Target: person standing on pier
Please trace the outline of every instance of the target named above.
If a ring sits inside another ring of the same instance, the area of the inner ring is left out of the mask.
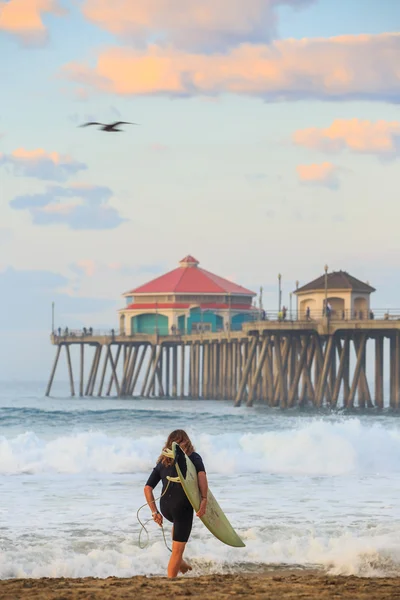
[[[173,459],[161,454],[144,488],[145,497],[153,516],[153,520],[161,527],[163,523],[163,517],[173,523],[172,535],[173,539],[172,552],[167,571],[169,579],[177,576],[179,572],[185,573],[192,568],[183,558],[184,551],[191,532],[193,519],[193,509],[180,483],[168,481],[167,477],[178,477]],[[208,484],[204,466],[201,456],[196,453],[189,437],[184,430],[174,430],[169,436],[162,451],[172,450],[172,443],[176,442],[191,460],[196,468],[201,499],[200,507],[195,516],[202,517],[206,513]],[[163,484],[160,502],[161,514],[156,507],[153,491],[161,479]]]

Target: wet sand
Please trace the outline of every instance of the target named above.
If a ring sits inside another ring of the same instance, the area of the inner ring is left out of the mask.
[[[400,600],[400,577],[386,578],[369,578],[330,576],[314,572],[298,572],[286,571],[278,574],[273,572],[262,574],[213,575],[197,577],[180,577],[174,580],[157,577],[151,578],[145,577],[119,578],[111,577],[106,579],[86,578],[71,579],[67,578],[17,579],[0,581],[0,600],[102,600],[153,599],[198,598],[212,600],[220,600],[230,598],[255,598],[287,600],[309,599],[322,600],[326,599],[367,600]]]

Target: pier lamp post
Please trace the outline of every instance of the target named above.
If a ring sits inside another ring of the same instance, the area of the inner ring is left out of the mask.
[[[327,277],[328,269],[328,265],[325,265],[324,269],[325,271],[325,316],[328,316],[327,305],[327,299],[328,281],[328,275]]]
[[[281,297],[282,293],[281,286],[281,279],[282,277],[280,273],[278,275],[278,295],[279,299],[278,304],[278,311],[280,314],[281,310]]]
[[[298,302],[298,296],[296,293],[296,321],[299,317]],[[300,281],[296,280],[296,291],[298,290],[299,286],[299,282]]]
[[[292,321],[292,292],[290,292],[290,303],[289,307],[290,315],[290,321]]]

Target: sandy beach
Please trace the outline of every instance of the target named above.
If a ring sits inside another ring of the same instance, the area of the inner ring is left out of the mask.
[[[400,599],[400,578],[362,578],[351,576],[330,576],[313,572],[300,572],[286,571],[278,574],[274,572],[254,575],[216,575],[197,577],[180,577],[174,580],[158,577],[144,577],[95,579],[97,578],[17,579],[0,581],[0,596],[2,600],[14,600],[18,599],[35,600],[124,600],[128,598],[142,599],[170,599],[187,597],[217,600],[232,598],[257,598],[286,600],[312,598],[320,600],[326,599],[361,600],[393,600]]]

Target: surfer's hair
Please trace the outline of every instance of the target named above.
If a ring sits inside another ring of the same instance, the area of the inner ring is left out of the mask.
[[[173,431],[169,434],[168,438],[164,446],[163,451],[172,449],[172,443],[175,442],[179,445],[186,455],[190,456],[194,452],[194,448],[190,439],[187,433],[184,430],[178,429]],[[173,464],[173,459],[168,457],[161,454],[159,457],[158,462],[160,462],[165,466],[169,466]]]

